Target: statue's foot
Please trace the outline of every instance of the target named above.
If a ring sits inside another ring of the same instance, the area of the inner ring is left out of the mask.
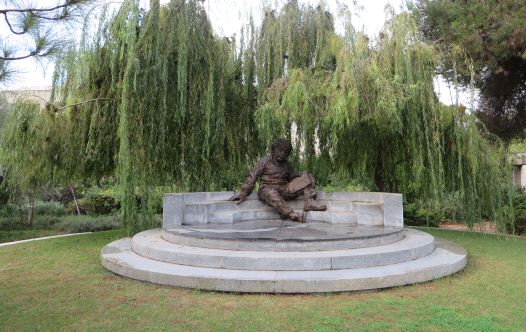
[[[306,203],[304,207],[304,211],[324,211],[327,209],[326,205],[315,205],[312,203]]]
[[[303,213],[293,212],[291,212],[288,216],[289,219],[293,221],[301,223],[305,223],[305,220],[303,216]]]

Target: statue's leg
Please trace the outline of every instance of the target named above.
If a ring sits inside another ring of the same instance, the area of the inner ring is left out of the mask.
[[[314,203],[316,196],[316,192],[313,186],[311,185],[310,185],[305,188],[303,192],[304,198],[304,211],[325,211],[327,206],[323,205],[318,205]]]
[[[263,187],[259,192],[259,198],[265,203],[273,208],[277,212],[278,212],[282,219],[291,219],[295,221],[303,222],[302,215],[295,212],[289,207],[285,199],[281,194],[279,190],[269,187]]]
[[[310,173],[304,172],[300,177],[296,178],[290,182],[287,186],[287,191],[285,195],[285,199],[293,198],[303,194],[304,198],[304,211],[322,211],[326,210],[326,205],[317,205],[313,203],[317,195],[315,189],[315,182],[314,178]]]
[[[316,182],[313,175],[309,173],[307,173],[308,176],[311,182],[311,191],[312,189],[311,197],[314,199],[318,198],[317,197],[317,192],[315,190],[316,186]]]

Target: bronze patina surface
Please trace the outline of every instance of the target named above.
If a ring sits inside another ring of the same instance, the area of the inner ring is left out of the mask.
[[[302,195],[304,196],[304,206],[303,211],[321,211],[326,210],[326,206],[322,205],[315,205],[314,201],[316,197],[315,186],[315,180],[312,174],[305,171],[295,175],[293,169],[288,159],[292,151],[292,145],[288,140],[282,139],[278,139],[273,144],[271,150],[271,154],[261,158],[252,170],[241,187],[241,192],[230,199],[239,202],[236,204],[241,204],[252,191],[257,181],[261,181],[258,193],[259,199],[275,209],[283,219],[288,219],[299,222],[304,222],[304,213],[293,211],[287,203],[287,201],[295,199]]]

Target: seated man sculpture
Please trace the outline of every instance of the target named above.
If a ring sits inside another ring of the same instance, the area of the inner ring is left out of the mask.
[[[305,222],[304,213],[295,212],[288,205],[286,201],[295,199],[303,194],[304,198],[304,211],[321,211],[326,210],[326,206],[318,206],[313,203],[316,197],[314,176],[303,170],[299,175],[293,175],[293,169],[288,159],[292,150],[292,145],[288,140],[282,139],[278,139],[273,144],[271,148],[271,154],[264,157],[254,167],[242,186],[239,194],[229,199],[238,202],[237,204],[241,204],[252,191],[257,180],[260,179],[260,185],[258,195],[260,200],[272,207],[278,212],[282,219],[289,219],[299,222]]]

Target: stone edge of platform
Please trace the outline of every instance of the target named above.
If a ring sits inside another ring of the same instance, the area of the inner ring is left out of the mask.
[[[131,250],[131,238],[125,238],[110,243],[101,250],[101,262],[105,268],[117,274],[134,279],[153,283],[178,287],[217,291],[244,293],[316,293],[339,292],[367,290],[388,288],[430,281],[456,273],[463,269],[467,263],[467,254],[464,248],[450,241],[437,238],[437,251],[443,251],[446,256],[453,255],[455,259],[446,264],[440,264],[419,270],[404,270],[391,275],[378,276],[350,279],[341,278],[337,279],[321,278],[314,280],[279,280],[275,279],[259,280],[251,278],[241,279],[224,279],[209,277],[199,277],[188,275],[174,275],[152,270],[142,270],[132,267],[123,260],[106,258],[105,255],[121,253],[127,251],[136,256]],[[265,275],[278,275],[279,271],[253,271]],[[161,264],[170,264],[168,263],[157,262]]]
[[[143,257],[164,262],[176,264],[215,268],[247,270],[297,271],[302,270],[330,270],[359,268],[386,265],[422,258],[432,253],[435,248],[434,237],[427,233],[410,229],[405,229],[403,239],[393,244],[355,249],[290,251],[234,250],[179,245],[163,240],[159,229],[141,232],[132,238],[132,250]]]
[[[176,234],[166,230],[162,230],[162,238],[167,241],[177,244],[191,246],[197,246],[207,248],[233,250],[265,250],[278,251],[327,250],[354,249],[388,244],[400,241],[403,237],[404,228],[400,228],[386,235],[381,235],[352,239],[310,240],[311,241],[289,240],[277,241],[273,240],[235,239],[207,238],[196,236],[190,236],[187,234]]]

